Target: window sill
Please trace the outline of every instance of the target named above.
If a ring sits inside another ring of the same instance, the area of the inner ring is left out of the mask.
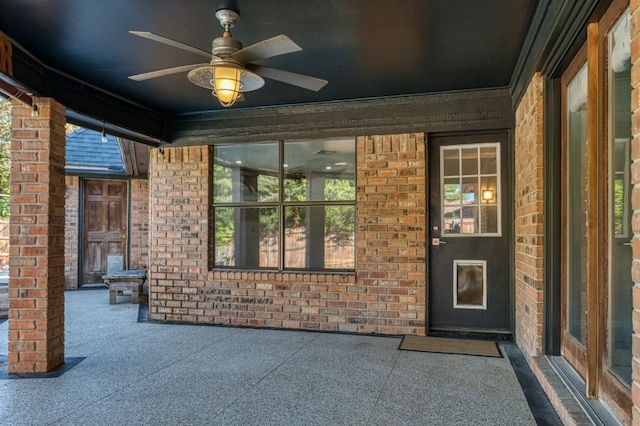
[[[211,270],[207,278],[217,280],[239,280],[262,281],[280,281],[284,282],[289,281],[322,282],[346,282],[355,283],[356,279],[356,273],[342,271],[338,272],[328,271],[277,271],[233,270]]]

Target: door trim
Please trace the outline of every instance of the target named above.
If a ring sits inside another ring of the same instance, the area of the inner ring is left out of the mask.
[[[509,248],[507,258],[510,266],[508,270],[509,288],[509,328],[505,330],[460,330],[434,329],[432,325],[430,303],[430,295],[432,290],[430,276],[431,278],[430,261],[432,248],[429,240],[430,228],[432,221],[432,213],[430,208],[430,179],[429,168],[426,172],[427,183],[426,187],[427,213],[425,217],[426,240],[425,314],[425,330],[427,336],[480,339],[503,341],[509,341],[513,340],[515,329],[515,272],[513,267],[515,257],[513,232],[515,216],[512,207],[515,177],[513,139],[513,129],[509,128],[472,131],[425,133],[425,154],[427,169],[434,159],[430,155],[430,145],[434,138],[445,137],[463,137],[476,136],[482,138],[490,138],[495,135],[505,142],[500,154],[503,165],[509,165],[508,173],[503,172],[505,185],[502,186],[502,194],[506,196],[502,201],[502,221],[509,220],[509,227],[502,226],[502,237],[507,239]]]

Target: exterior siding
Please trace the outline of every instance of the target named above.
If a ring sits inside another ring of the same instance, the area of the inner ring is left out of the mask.
[[[368,333],[403,334],[425,334],[425,253],[426,177],[424,134],[404,134],[400,135],[357,137],[358,178],[357,205],[357,253],[355,274],[236,271],[208,271],[211,175],[209,163],[209,146],[153,150],[151,157],[150,233],[150,317],[155,320]]]

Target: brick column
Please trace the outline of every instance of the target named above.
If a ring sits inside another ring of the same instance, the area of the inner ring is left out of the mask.
[[[543,299],[544,270],[543,229],[542,225],[544,216],[543,145],[543,123],[544,119],[543,96],[543,77],[537,72],[533,77],[516,111],[516,122],[514,146],[516,171],[514,184],[515,232],[515,331],[516,342],[528,360],[543,353],[543,319],[544,314]]]
[[[14,101],[12,112],[10,238],[9,325],[8,371],[12,374],[45,372],[53,370],[64,362],[64,267],[65,183],[64,179],[65,151],[65,108],[51,99],[42,98],[37,101],[39,115],[32,118],[32,109]]]

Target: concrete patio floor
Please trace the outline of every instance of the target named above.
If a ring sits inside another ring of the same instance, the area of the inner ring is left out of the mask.
[[[127,297],[119,297],[116,305],[108,305],[108,290],[77,290],[66,294],[66,371],[54,378],[20,378],[7,374],[6,364],[8,320],[0,323],[0,398],[0,423],[4,425],[118,425],[122,424],[177,425],[462,425],[532,425],[536,422],[509,359],[399,351],[400,338],[308,332],[138,322],[139,306],[130,304]]]

